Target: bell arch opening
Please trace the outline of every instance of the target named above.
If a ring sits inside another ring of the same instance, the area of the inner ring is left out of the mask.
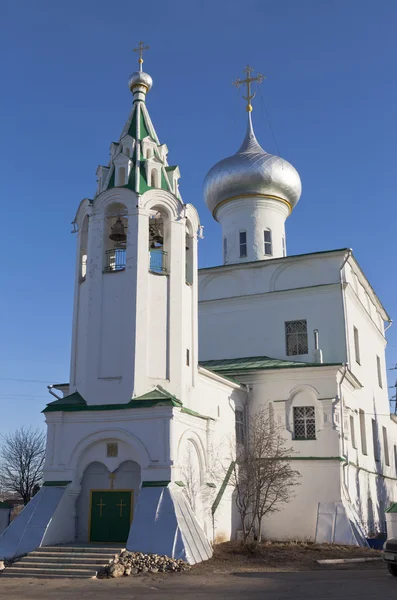
[[[80,256],[79,262],[80,268],[79,276],[80,282],[85,281],[87,272],[87,259],[88,237],[88,228],[89,218],[87,214],[83,220],[81,228],[80,241],[80,252],[79,256]]]
[[[104,272],[111,272],[124,270],[126,265],[126,253],[128,225],[128,212],[126,206],[120,203],[112,203],[107,207],[104,219]]]
[[[154,273],[161,274],[167,274],[169,270],[169,264],[168,260],[170,244],[170,220],[167,212],[161,205],[153,207],[150,211],[149,222],[149,254],[150,258],[149,263],[149,270]]]

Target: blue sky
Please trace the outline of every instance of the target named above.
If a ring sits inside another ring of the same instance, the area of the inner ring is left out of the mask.
[[[107,164],[110,141],[117,140],[129,111],[132,99],[126,82],[137,61],[132,49],[141,38],[150,46],[144,65],[155,81],[147,103],[161,141],[168,144],[170,162],[180,164],[183,199],[196,205],[205,228],[205,240],[200,243],[200,266],[219,264],[221,257],[220,230],[203,203],[202,180],[213,163],[238,149],[245,130],[244,105],[239,92],[231,85],[247,63],[266,75],[253,115],[256,135],[267,152],[280,153],[298,169],[304,186],[301,200],[286,225],[289,255],[350,246],[392,318],[395,314],[397,290],[396,265],[396,114],[397,96],[396,41],[397,3],[393,0],[277,0],[238,2],[234,0],[178,0],[142,2],[120,0],[110,5],[106,0],[2,0],[0,27],[1,77],[0,114],[1,122],[0,153],[3,220],[1,243],[2,268],[0,370],[0,434],[21,424],[39,425],[44,421],[40,411],[50,399],[45,384],[68,380],[71,327],[75,242],[70,225],[81,198],[94,195],[97,164]],[[389,331],[388,366],[397,364],[397,323]],[[397,374],[391,370],[391,384]]]

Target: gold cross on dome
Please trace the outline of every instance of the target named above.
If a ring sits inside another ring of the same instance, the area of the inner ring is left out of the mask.
[[[251,77],[251,73],[255,70],[247,64],[244,70],[246,74],[245,79],[237,79],[232,83],[238,88],[244,84],[247,86],[247,96],[242,96],[247,102],[246,108],[247,112],[252,112],[252,108],[251,101],[255,96],[257,92],[251,93],[251,85],[253,82],[260,84],[265,78],[264,74],[258,73],[256,77]]]
[[[143,52],[148,50],[149,48],[149,46],[147,45],[145,46],[143,41],[140,41],[138,47],[133,49],[134,52],[139,52],[139,57],[138,62],[140,66],[140,70],[142,68],[143,58]]]

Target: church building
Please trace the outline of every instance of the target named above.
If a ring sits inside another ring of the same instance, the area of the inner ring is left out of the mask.
[[[247,86],[247,131],[239,151],[215,164],[205,178],[204,201],[222,230],[223,264],[199,270],[197,255],[203,232],[196,208],[183,200],[178,186],[179,167],[168,163],[168,145],[160,142],[145,103],[153,81],[142,69],[144,45],[139,43],[139,68],[128,80],[133,99],[132,109],[118,141],[111,144],[109,164],[98,167],[95,197],[82,199],[74,219],[76,243],[72,345],[69,383],[48,386],[55,399],[43,410],[47,426],[47,444],[43,487],[0,537],[0,558],[14,557],[42,546],[71,543],[112,543],[133,550],[163,554],[195,563],[211,557],[213,543],[237,538],[241,526],[229,483],[230,469],[216,476],[217,465],[230,459],[230,442],[243,443],[249,419],[258,409],[268,408],[293,452],[294,467],[301,475],[301,483],[290,502],[263,521],[263,537],[270,539],[304,539],[343,543],[364,543],[367,522],[382,522],[389,502],[397,500],[397,424],[390,415],[385,364],[386,333],[390,318],[349,248],[288,256],[285,223],[301,197],[300,175],[288,161],[264,151],[255,136],[251,115],[252,86],[262,81],[249,67],[237,85]]]

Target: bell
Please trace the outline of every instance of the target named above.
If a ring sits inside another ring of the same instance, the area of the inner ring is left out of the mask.
[[[127,237],[124,231],[125,228],[120,218],[119,216],[117,220],[111,228],[111,233],[108,237],[113,241],[120,243],[121,242],[126,242]]]
[[[163,246],[164,241],[162,236],[158,234],[157,234],[155,235],[154,235],[152,240],[151,243],[151,248],[153,249],[158,248]]]

